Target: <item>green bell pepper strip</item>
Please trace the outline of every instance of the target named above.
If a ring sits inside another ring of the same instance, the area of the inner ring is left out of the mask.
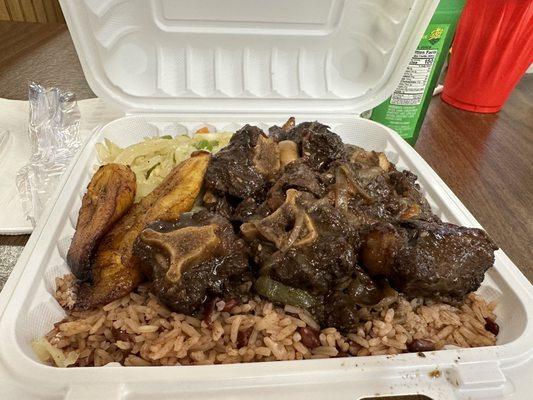
[[[266,276],[260,276],[255,282],[255,288],[258,294],[274,302],[290,305],[308,310],[313,309],[317,303],[317,299],[304,290],[298,289],[285,285]]]

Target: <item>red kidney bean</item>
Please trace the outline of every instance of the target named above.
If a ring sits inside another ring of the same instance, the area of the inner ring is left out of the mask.
[[[490,332],[497,336],[499,332],[499,325],[493,320],[489,318],[484,318],[486,323],[485,324],[485,329]]]
[[[211,325],[212,321],[212,315],[214,311],[218,299],[216,298],[217,297],[209,299],[205,304],[204,302],[204,307],[202,311],[201,318],[207,325]]]
[[[431,341],[423,339],[414,339],[414,340],[407,344],[407,347],[410,352],[418,352],[431,351],[435,350],[435,344]]]
[[[129,341],[129,337],[128,333],[122,330],[112,327],[111,330],[111,332],[113,336],[116,340],[120,340],[125,342],[128,341]]]
[[[318,332],[313,329],[309,327],[300,327],[298,330],[301,336],[301,341],[307,348],[312,349],[316,348],[316,347],[320,346],[320,344]]]
[[[251,334],[253,330],[253,328],[249,328],[249,329],[243,331],[239,331],[237,337],[237,348],[240,348],[248,345],[248,342]]]
[[[225,305],[222,311],[231,312],[232,309],[240,303],[238,299],[234,298],[230,298],[226,300],[225,301]]]

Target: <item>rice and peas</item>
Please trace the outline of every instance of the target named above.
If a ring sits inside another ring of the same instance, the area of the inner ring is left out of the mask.
[[[488,303],[473,292],[459,308],[440,303],[427,304],[421,299],[407,300],[400,297],[393,303],[378,311],[362,308],[358,312],[362,322],[357,331],[343,335],[332,327],[321,329],[307,311],[288,305],[282,308],[258,297],[252,297],[240,303],[233,301],[217,301],[208,317],[201,319],[169,311],[150,291],[148,286],[140,286],[136,291],[99,309],[87,311],[72,311],[43,338],[32,344],[41,360],[61,367],[72,366],[101,366],[113,362],[128,366],[169,365],[195,365],[284,360],[295,360],[349,356],[389,355],[422,350],[411,347],[413,343],[428,341],[438,350],[449,345],[464,347],[490,346],[495,344],[496,336],[486,328],[486,319],[493,321],[496,317],[493,312],[497,302]],[[56,298],[65,309],[74,303],[72,288],[75,280],[73,275],[57,278]]]
[[[494,311],[497,302],[488,302],[472,292],[460,307],[416,299],[409,301],[401,296],[379,309],[361,308],[358,312],[361,323],[356,332],[342,334],[333,327],[321,329],[307,311],[288,305],[280,307],[255,295],[238,303],[235,299],[217,301],[205,316],[198,318],[169,311],[150,291],[149,285],[142,285],[135,291],[98,309],[85,311],[67,311],[67,316],[42,338],[33,342],[32,346],[40,360],[59,367],[78,366],[100,366],[112,363],[118,363],[127,366],[170,365],[196,365],[285,360],[295,360],[349,356],[392,355],[410,351],[439,350],[447,346],[472,347],[495,345],[497,332]],[[130,165],[137,175],[138,197],[146,195],[158,185],[174,165],[187,158],[192,151],[201,149],[216,151],[225,146],[231,137],[230,133],[216,134],[197,134],[190,138],[185,136],[149,138],[123,150],[108,140],[97,148],[101,163],[116,162]],[[67,275],[56,279],[56,300],[67,310],[71,309],[75,301],[75,276]]]

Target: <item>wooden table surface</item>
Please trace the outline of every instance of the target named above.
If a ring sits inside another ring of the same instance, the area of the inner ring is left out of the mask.
[[[456,109],[442,102],[439,97],[433,98],[415,148],[449,186],[484,227],[493,238],[529,279],[533,282],[533,162],[533,74],[523,78],[500,113],[491,115],[474,114]],[[27,82],[33,80],[46,85],[54,85],[73,90],[80,99],[95,97],[85,79],[69,34],[65,25],[0,22],[0,97],[14,99],[27,99]],[[0,236],[0,245],[24,245],[29,236]]]

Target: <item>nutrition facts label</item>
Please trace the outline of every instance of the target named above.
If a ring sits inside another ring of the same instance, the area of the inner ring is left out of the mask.
[[[437,50],[416,50],[397,88],[391,97],[390,104],[399,105],[417,105],[421,103],[423,98],[424,90],[437,54]]]

